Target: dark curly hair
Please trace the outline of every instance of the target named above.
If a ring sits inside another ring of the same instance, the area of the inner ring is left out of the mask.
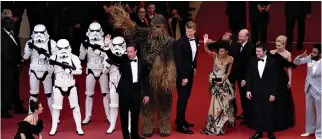
[[[38,101],[30,100],[30,104],[29,102],[30,106],[30,109],[32,113],[36,111],[34,110],[38,110],[39,106],[40,103]]]
[[[321,54],[321,43],[317,43],[319,44],[315,44],[314,47],[315,48],[319,51],[319,54]]]

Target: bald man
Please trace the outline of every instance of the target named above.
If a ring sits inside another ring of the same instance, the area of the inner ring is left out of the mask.
[[[248,99],[246,97],[246,79],[245,79],[248,66],[250,60],[254,55],[255,57],[255,53],[253,45],[249,40],[249,32],[247,29],[243,29],[239,32],[238,37],[238,39],[237,44],[232,44],[232,48],[230,53],[233,58],[235,59],[229,79],[233,85],[237,82],[239,90],[242,107],[243,111],[240,116],[237,117],[237,119],[244,119],[245,115],[245,111]]]

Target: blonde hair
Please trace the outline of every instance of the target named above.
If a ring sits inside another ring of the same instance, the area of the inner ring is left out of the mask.
[[[276,39],[276,42],[279,42],[283,44],[284,46],[287,42],[287,37],[283,35],[279,35]]]
[[[196,23],[192,21],[188,21],[185,26],[187,28],[192,29],[196,29],[197,27]]]

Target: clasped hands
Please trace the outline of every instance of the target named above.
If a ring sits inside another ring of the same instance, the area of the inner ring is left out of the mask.
[[[248,90],[246,96],[250,101],[252,97],[252,95],[250,91],[249,91]],[[275,96],[271,95],[269,97],[269,101],[272,102],[275,100]]]

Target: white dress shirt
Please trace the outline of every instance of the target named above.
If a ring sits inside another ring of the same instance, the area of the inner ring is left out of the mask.
[[[10,32],[5,29],[4,28],[5,31],[11,38],[17,46],[18,46],[18,45],[15,39],[14,38],[12,30],[11,32]]]
[[[189,40],[192,52],[192,61],[194,61],[196,54],[197,50],[196,41],[195,42],[194,37],[192,41]]]
[[[137,83],[138,81],[138,58],[136,57],[132,60],[136,60],[136,62],[132,61],[131,62],[131,67],[132,75],[133,83]]]
[[[315,71],[316,73],[317,67],[319,64],[321,60],[321,59],[317,61],[314,61],[314,64],[312,68],[313,72],[314,75]]]
[[[245,42],[241,44],[240,52],[242,52],[242,51],[244,47],[247,42],[246,40]]]
[[[258,63],[258,71],[261,79],[265,68],[265,67],[267,59],[267,56],[264,57],[260,59],[264,59],[264,61],[259,60]]]

